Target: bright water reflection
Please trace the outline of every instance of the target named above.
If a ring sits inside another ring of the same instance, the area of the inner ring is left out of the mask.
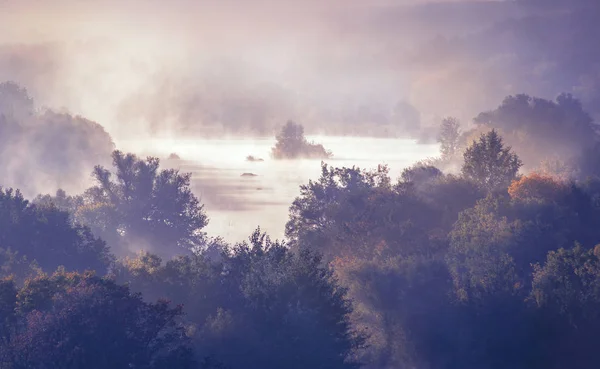
[[[282,238],[290,204],[299,193],[299,186],[320,175],[320,160],[273,161],[269,156],[270,150],[274,143],[274,139],[225,139],[221,140],[155,138],[140,140],[130,140],[117,143],[121,149],[144,155],[154,155],[164,159],[171,153],[177,153],[183,160],[176,165],[183,171],[193,173],[193,190],[201,198],[211,221],[206,230],[211,236],[219,235],[232,242],[244,240],[259,225],[274,238]],[[335,157],[325,161],[334,166],[358,166],[362,168],[376,168],[378,164],[389,164],[391,177],[397,179],[402,169],[418,160],[438,154],[438,146],[418,144],[410,140],[349,137],[319,137],[314,139],[333,152]],[[246,162],[247,155],[263,158],[263,162]],[[163,165],[173,165],[177,163],[163,160]],[[242,176],[243,173],[251,173],[257,176]]]

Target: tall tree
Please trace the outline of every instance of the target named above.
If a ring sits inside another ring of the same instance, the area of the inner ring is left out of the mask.
[[[169,255],[202,246],[206,235],[201,231],[208,224],[208,219],[199,200],[192,192],[190,186],[191,174],[172,169],[159,170],[159,158],[151,157],[143,160],[132,154],[125,154],[120,151],[113,151],[113,165],[116,170],[114,174],[99,165],[94,170],[93,175],[97,182],[96,186],[89,189],[85,196],[88,200],[87,216],[90,220],[94,214],[99,215],[96,224],[101,232],[113,232],[106,237],[110,240],[117,239],[122,247],[134,243],[161,255]]]
[[[517,155],[511,151],[511,147],[505,147],[502,139],[495,129],[493,129],[485,134],[481,135],[478,141],[474,141],[466,150],[464,154],[464,161],[462,169],[463,176],[475,182],[482,188],[488,191],[505,190],[516,177],[522,163]]]

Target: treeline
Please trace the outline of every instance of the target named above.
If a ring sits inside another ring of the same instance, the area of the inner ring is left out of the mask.
[[[244,243],[229,247],[218,240],[179,238],[181,254],[163,263],[159,256],[145,252],[119,259],[111,255],[105,242],[93,236],[88,227],[71,222],[68,212],[61,210],[46,196],[39,204],[28,203],[17,191],[2,190],[0,200],[0,237],[3,281],[0,285],[0,367],[5,368],[175,368],[258,368],[305,367],[348,368],[360,366],[351,357],[364,341],[363,335],[354,329],[350,321],[351,304],[346,292],[318,253],[309,251],[293,252],[284,244],[272,241],[258,230]],[[140,218],[125,218],[116,245],[138,235],[133,227]],[[139,227],[154,229],[154,222],[147,218],[148,223]],[[101,206],[86,210],[105,214]],[[105,217],[92,218],[102,223]],[[171,192],[163,200],[171,199]],[[171,227],[166,219],[165,228]]]
[[[405,169],[398,180],[392,180],[385,165],[372,170],[323,166],[320,177],[302,186],[290,209],[285,242],[273,241],[258,228],[245,243],[230,245],[203,232],[209,218],[190,188],[190,176],[171,169],[161,169],[159,160],[113,151],[113,169],[98,166],[93,169],[94,185],[79,195],[42,195],[28,202],[17,189],[0,190],[0,323],[0,368],[374,368],[494,368],[597,368],[595,335],[600,331],[600,185],[595,162],[599,159],[595,124],[571,96],[565,95],[553,102],[524,96],[510,97],[496,110],[479,116],[474,129],[463,129],[455,119],[444,120],[440,134],[442,156]],[[552,167],[533,154],[549,143],[561,153]],[[532,155],[520,157],[520,148],[527,148]]]

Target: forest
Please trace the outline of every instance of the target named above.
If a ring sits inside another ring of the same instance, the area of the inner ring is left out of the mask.
[[[456,117],[442,120],[438,132],[440,155],[406,167],[399,178],[391,178],[385,164],[371,169],[322,165],[320,177],[301,186],[289,210],[285,240],[273,240],[258,227],[245,242],[233,244],[202,231],[211,218],[190,188],[190,174],[162,167],[159,157],[144,158],[115,149],[110,136],[98,124],[83,118],[36,108],[26,89],[10,81],[0,85],[0,133],[4,171],[16,144],[34,147],[30,163],[21,163],[19,175],[59,175],[67,169],[88,165],[94,184],[80,194],[63,190],[26,199],[18,188],[3,187],[0,192],[0,368],[474,368],[595,368],[598,362],[593,338],[600,330],[600,145],[597,125],[575,97],[564,93],[552,101],[525,95],[508,96],[496,109],[479,114],[467,130]],[[293,157],[305,146],[311,153],[316,144],[307,143],[300,125],[289,121],[279,134],[273,152]],[[65,142],[82,142],[80,154],[67,156],[62,166],[56,140],[39,138],[57,136]],[[109,152],[113,163],[88,163]]]
[[[0,369],[599,369],[600,299],[600,60],[597,44],[599,5],[595,0],[415,1],[397,7],[384,0],[370,7],[359,1],[295,4],[291,2],[228,2],[203,8],[188,0],[87,3],[66,0],[54,3],[0,1]],[[194,182],[210,181],[219,167],[200,178],[184,153],[150,154],[165,131],[177,140],[269,139],[269,152],[233,150],[231,155],[255,172],[235,171],[233,184],[215,181],[213,187],[230,185],[239,191],[241,181],[270,200],[258,206],[276,205],[275,191],[252,180],[291,181],[276,168],[291,167],[302,180],[287,207],[283,238],[266,231],[269,219],[255,216],[243,197],[226,199],[255,228],[241,243],[208,230],[215,217],[208,205],[223,200],[197,190]],[[396,154],[410,158],[412,164],[394,169],[383,158],[380,165],[365,167],[360,160],[344,166],[329,137],[346,138],[394,140]],[[436,145],[437,156],[412,158],[406,139],[416,146]],[[137,137],[147,150],[132,150],[122,143]],[[304,165],[321,169],[316,177],[305,176]]]

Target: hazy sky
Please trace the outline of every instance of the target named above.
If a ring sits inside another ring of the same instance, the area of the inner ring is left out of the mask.
[[[433,124],[443,116],[454,115],[467,121],[481,111],[494,108],[505,95],[523,92],[551,97],[580,85],[576,76],[565,83],[555,84],[555,62],[542,49],[535,55],[537,34],[551,34],[557,27],[551,22],[534,32],[511,20],[528,16],[528,12],[510,2],[466,2],[449,6],[453,1],[436,2],[391,0],[378,2],[351,0],[319,1],[277,1],[255,0],[195,1],[191,0],[69,1],[4,0],[0,5],[0,80],[11,79],[25,86],[40,103],[57,108],[62,107],[102,123],[116,137],[187,127],[249,127],[260,134],[270,134],[269,128],[288,119],[300,121],[311,130],[341,122],[348,125],[395,124],[394,108],[398,102],[408,102],[418,110],[424,123]]]

